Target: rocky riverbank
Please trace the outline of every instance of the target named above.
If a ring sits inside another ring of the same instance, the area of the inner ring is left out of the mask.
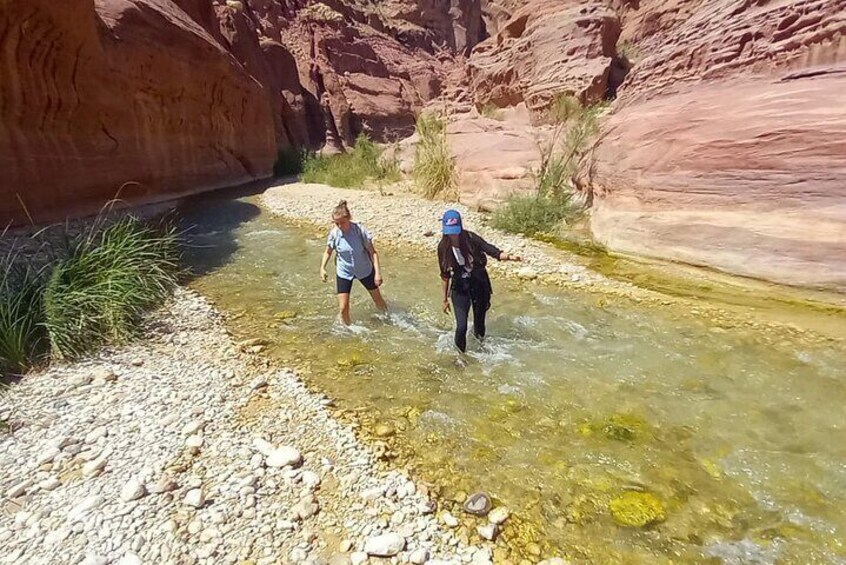
[[[262,200],[271,213],[294,220],[327,225],[328,230],[332,208],[342,199],[348,200],[355,221],[359,221],[369,229],[381,245],[399,244],[412,246],[433,254],[440,239],[440,218],[446,209],[455,208],[461,212],[465,226],[481,235],[507,252],[522,256],[525,262],[491,262],[489,269],[500,274],[576,287],[601,287],[609,289],[629,286],[609,279],[577,263],[572,256],[549,245],[517,235],[508,234],[487,226],[482,214],[469,209],[465,205],[427,200],[409,193],[383,194],[375,191],[343,189],[314,184],[294,183],[272,187],[263,193]]]
[[[0,513],[0,563],[178,564],[364,563],[383,555],[393,563],[491,563],[493,544],[469,545],[459,538],[456,518],[440,513],[423,486],[379,462],[378,452],[357,439],[352,428],[330,416],[331,400],[309,391],[293,372],[273,368],[257,354],[260,344],[233,342],[215,309],[203,298],[181,289],[167,306],[152,316],[144,339],[130,346],[108,350],[87,361],[56,366],[30,375],[0,393],[2,492],[5,512]],[[508,517],[501,508],[490,515],[491,524],[480,528],[480,535],[496,536],[495,522]]]
[[[840,297],[818,296],[812,298],[802,292],[755,281],[716,275],[705,270],[691,274],[666,265],[653,276],[662,283],[653,289],[648,284],[639,286],[620,278],[611,278],[591,269],[581,257],[548,243],[500,231],[487,225],[485,215],[460,204],[425,200],[410,192],[401,184],[390,187],[391,192],[347,189],[295,182],[271,187],[261,194],[261,202],[269,212],[301,224],[324,226],[328,233],[332,208],[342,199],[348,200],[354,219],[369,228],[379,246],[398,246],[420,250],[433,258],[440,238],[440,217],[447,208],[456,208],[463,214],[465,227],[478,233],[507,252],[522,255],[523,263],[490,261],[489,269],[494,277],[507,277],[533,283],[548,284],[593,295],[601,307],[607,298],[664,308],[669,306],[679,315],[705,320],[718,332],[734,326],[771,331],[772,340],[801,335],[806,340],[841,341],[842,312],[846,305]],[[835,314],[833,320],[820,324],[818,318],[808,325],[805,314],[818,304],[824,311]],[[723,299],[733,295],[761,298],[755,303]],[[677,282],[680,292],[665,292]],[[756,308],[756,316],[750,316],[750,308]],[[630,279],[635,282],[642,277],[636,275]]]

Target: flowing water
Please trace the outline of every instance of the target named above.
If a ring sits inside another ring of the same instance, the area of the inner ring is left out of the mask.
[[[367,428],[390,437],[391,445],[418,477],[440,487],[445,506],[479,489],[516,511],[499,541],[516,564],[521,557],[564,555],[576,563],[846,563],[846,352],[837,341],[813,338],[811,333],[720,326],[681,307],[650,308],[541,286],[496,280],[486,343],[470,342],[468,358],[462,362],[451,347],[452,320],[440,311],[440,284],[433,257],[393,250],[382,251],[386,283],[383,290],[392,306],[389,316],[378,316],[362,286],[354,286],[352,313],[356,324],[347,330],[336,325],[334,283],[321,283],[316,273],[326,236],[261,213],[253,200],[217,196],[191,202],[186,212],[196,246],[189,254],[197,276],[193,284],[230,315],[232,328],[239,336],[267,338],[269,355],[301,368],[310,384],[334,398],[339,408],[357,412]],[[635,502],[628,517],[644,527],[625,527],[613,516],[627,500]],[[828,328],[846,329],[846,318],[836,313],[820,314]]]

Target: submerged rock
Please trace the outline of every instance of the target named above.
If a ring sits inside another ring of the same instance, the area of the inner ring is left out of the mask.
[[[610,509],[612,516],[617,524],[626,527],[643,527],[653,524],[662,522],[667,518],[664,505],[659,498],[648,492],[626,492],[610,501]]]
[[[465,501],[464,506],[465,512],[478,516],[486,516],[490,511],[492,507],[492,503],[490,498],[485,492],[478,492],[473,494]]]

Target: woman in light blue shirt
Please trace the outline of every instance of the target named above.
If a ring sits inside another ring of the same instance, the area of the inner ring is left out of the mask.
[[[350,294],[354,280],[358,279],[369,292],[377,308],[384,312],[387,307],[379,289],[382,283],[382,279],[379,258],[369,233],[365,228],[351,221],[351,215],[346,201],[342,200],[333,210],[332,218],[335,225],[328,235],[326,248],[322,258],[320,269],[321,277],[324,282],[329,278],[325,268],[333,252],[337,253],[336,265],[336,282],[339,307],[339,316],[345,325],[350,325]]]

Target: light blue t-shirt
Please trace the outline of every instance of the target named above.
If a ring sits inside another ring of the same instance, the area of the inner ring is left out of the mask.
[[[356,279],[363,279],[369,276],[373,270],[373,265],[367,248],[372,244],[372,237],[365,228],[355,223],[351,223],[347,233],[343,233],[337,226],[332,228],[327,239],[327,247],[335,251],[337,256],[336,265],[336,270],[338,277],[349,280]]]

